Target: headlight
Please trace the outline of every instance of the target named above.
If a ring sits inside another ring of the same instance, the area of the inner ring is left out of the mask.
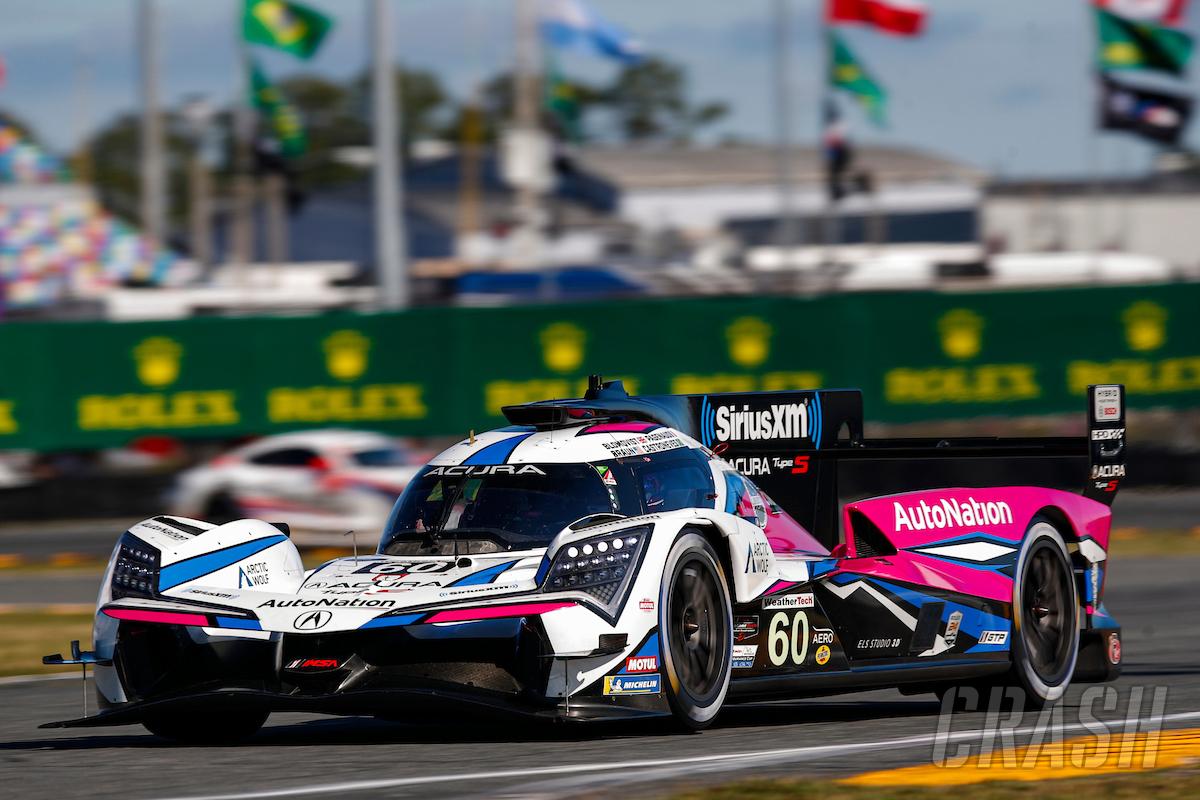
[[[553,592],[578,590],[594,597],[608,608],[619,605],[638,565],[651,531],[651,526],[641,526],[564,544],[557,551],[546,574],[542,591]]]
[[[130,596],[139,597],[151,597],[157,594],[160,563],[159,551],[127,532],[120,539],[113,569],[111,587],[113,600]]]

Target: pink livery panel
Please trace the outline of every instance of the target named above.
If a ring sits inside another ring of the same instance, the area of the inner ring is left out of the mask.
[[[1059,530],[1067,542],[1090,539],[1103,551],[1107,552],[1111,514],[1109,507],[1076,494],[1038,487],[1000,487],[976,489],[938,489],[872,498],[845,506],[848,554],[855,561],[873,561],[868,571],[877,575],[1011,603],[1013,575],[1023,538],[1034,516],[1046,509],[1057,509],[1070,522],[1071,530]],[[856,537],[850,534],[860,513],[898,550],[895,554],[869,559],[856,551]]]

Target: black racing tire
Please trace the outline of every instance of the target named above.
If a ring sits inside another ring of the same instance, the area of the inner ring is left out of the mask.
[[[146,718],[142,721],[143,726],[154,735],[182,744],[203,745],[224,745],[240,743],[252,737],[264,724],[269,716],[270,711],[257,709],[236,710],[226,709],[217,712],[166,712]]]
[[[1049,519],[1039,516],[1032,520],[1019,554],[1013,592],[1012,669],[1009,682],[1023,690],[1026,708],[1036,710],[1057,702],[1063,697],[1073,677],[1079,650],[1080,633],[1079,629],[1080,611],[1077,587],[1068,551],[1059,531]]]
[[[686,730],[699,731],[712,723],[723,705],[730,681],[732,654],[732,604],[727,579],[719,558],[705,537],[686,530],[675,542],[666,560],[659,605],[659,619],[664,689],[674,717]]]

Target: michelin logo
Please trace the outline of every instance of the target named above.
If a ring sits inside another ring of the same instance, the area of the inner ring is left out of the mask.
[[[661,692],[661,680],[659,674],[632,677],[623,675],[615,675],[605,676],[603,694],[608,695],[657,694]]]

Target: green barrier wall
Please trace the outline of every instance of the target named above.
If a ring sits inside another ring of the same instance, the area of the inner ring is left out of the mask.
[[[141,435],[218,436],[279,431],[311,426],[349,425],[409,434],[456,434],[500,423],[501,405],[580,393],[588,371],[625,379],[631,390],[647,393],[862,387],[869,420],[902,422],[996,414],[1013,415],[1079,411],[1087,383],[1125,382],[1132,407],[1200,407],[1200,285],[1172,285],[995,293],[854,295],[814,298],[746,298],[636,301],[491,309],[422,309],[402,314],[332,315],[292,318],[198,319],[156,323],[12,323],[0,325],[0,448],[72,448],[119,444]]]

